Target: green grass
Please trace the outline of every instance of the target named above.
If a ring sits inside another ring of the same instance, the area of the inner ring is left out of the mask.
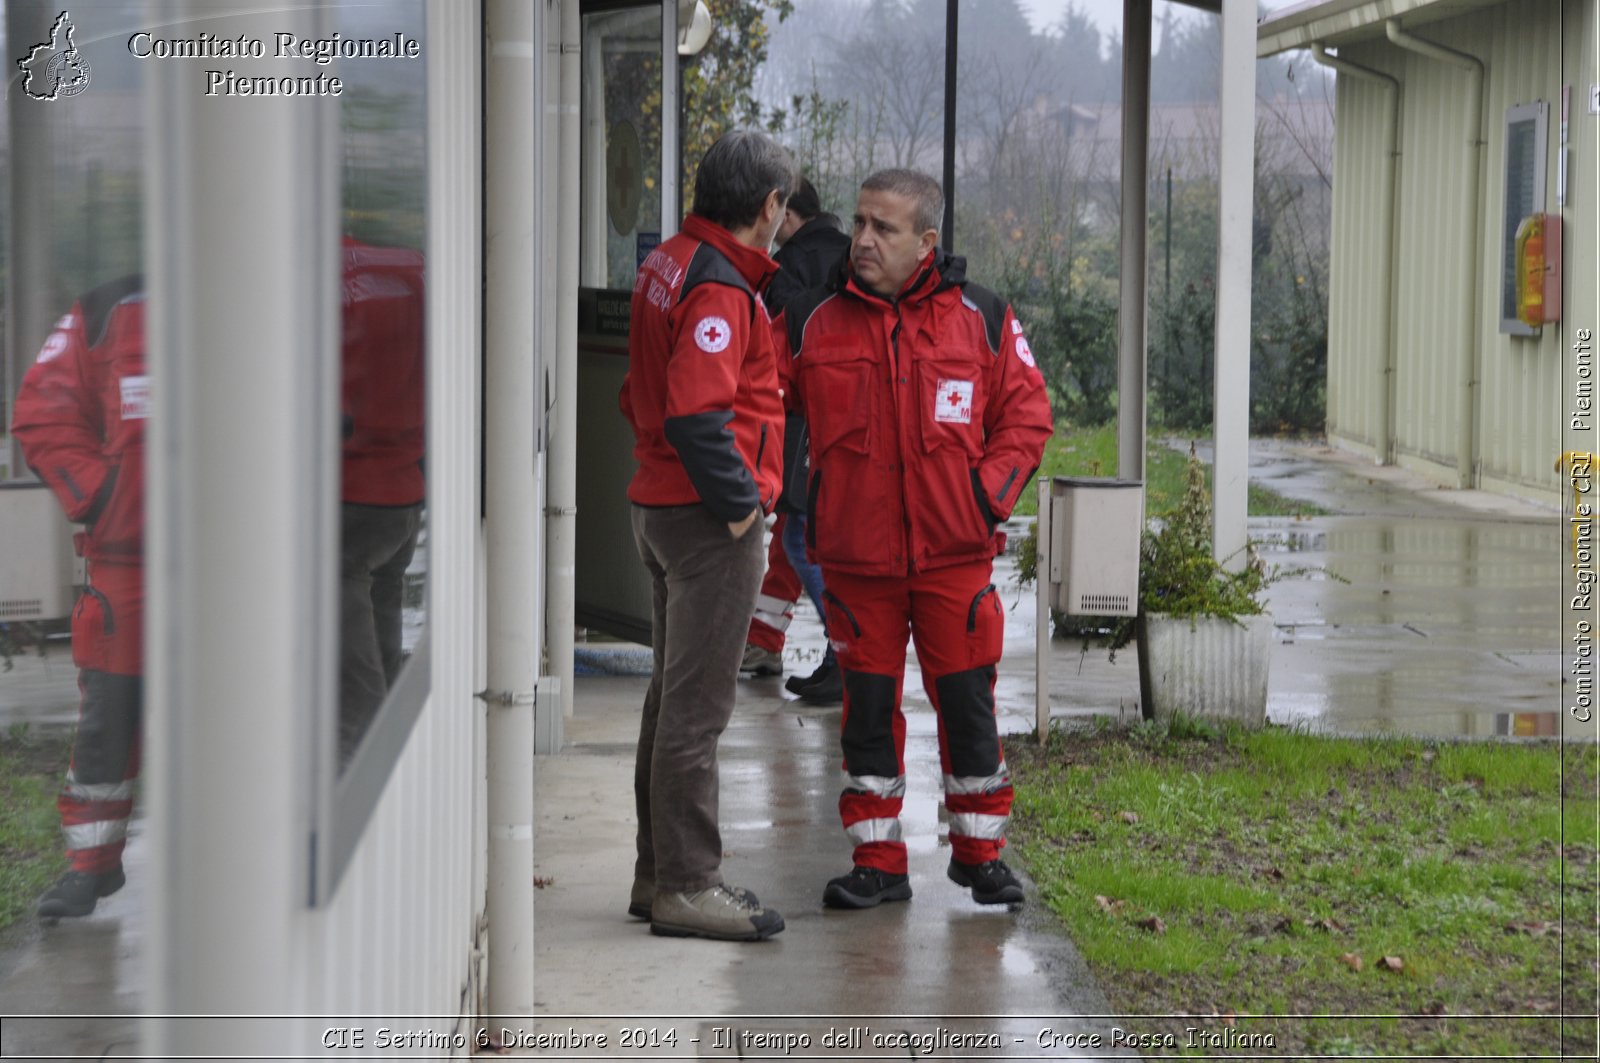
[[[1528,1055],[1565,1051],[1594,1056],[1596,994],[1596,748],[1509,744],[1428,744],[1419,740],[1331,738],[1275,729],[1260,731],[1141,724],[1131,729],[1054,735],[1046,749],[1017,738],[1007,745],[1017,796],[1010,835],[1044,902],[1059,917],[1118,1011],[1125,1015],[1238,1015],[1238,1031],[1273,1034],[1273,1054]],[[1140,1019],[1140,1023],[1178,1036],[1194,1018]],[[1380,965],[1386,956],[1398,959],[1398,971]]]
[[[1058,425],[1055,435],[1047,442],[1038,476],[1117,476],[1117,432],[1115,423],[1091,428],[1074,428]],[[1173,508],[1182,499],[1186,454],[1158,443],[1147,445],[1146,474],[1147,513],[1154,514]],[[1320,507],[1290,499],[1266,487],[1250,484],[1248,488],[1248,513],[1252,516],[1310,516],[1325,513]],[[1024,492],[1013,513],[1020,516],[1037,515],[1037,497],[1034,490]],[[1208,488],[1210,483],[1209,465],[1206,471]]]
[[[0,735],[0,931],[31,911],[39,895],[66,867],[55,800],[68,762],[70,740],[65,737],[44,737],[20,726]]]

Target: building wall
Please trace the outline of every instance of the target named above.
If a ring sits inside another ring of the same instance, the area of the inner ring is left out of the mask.
[[[1560,497],[1553,461],[1562,448],[1561,415],[1567,329],[1594,318],[1593,256],[1578,255],[1580,233],[1593,232],[1595,206],[1594,117],[1587,114],[1587,87],[1595,78],[1592,56],[1583,56],[1583,43],[1593,32],[1595,0],[1516,0],[1468,16],[1419,26],[1415,35],[1477,57],[1486,65],[1479,201],[1469,215],[1477,219],[1479,243],[1471,283],[1474,307],[1470,316],[1462,309],[1468,288],[1460,268],[1472,251],[1468,223],[1467,73],[1377,39],[1341,49],[1341,56],[1400,78],[1401,110],[1396,288],[1394,453],[1398,461],[1447,483],[1456,484],[1463,357],[1474,357],[1475,486],[1550,500]],[[1378,87],[1352,78],[1338,79],[1332,296],[1330,302],[1329,433],[1341,443],[1369,451],[1379,438],[1383,393],[1383,308],[1376,275],[1384,234],[1377,232],[1380,198],[1385,193],[1380,150],[1384,112]],[[1551,104],[1546,186],[1547,209],[1554,211],[1560,101],[1562,84],[1574,86],[1568,179],[1566,321],[1530,338],[1501,335],[1498,322],[1505,113],[1509,106],[1543,100]]]

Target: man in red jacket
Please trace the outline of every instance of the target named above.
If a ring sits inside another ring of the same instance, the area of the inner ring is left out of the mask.
[[[823,570],[829,634],[844,672],[843,752],[846,783],[839,805],[845,831],[855,844],[852,871],[829,882],[822,900],[830,907],[861,908],[912,896],[899,818],[905,787],[905,722],[901,705],[908,630],[914,640],[925,686],[936,712],[952,857],[947,874],[984,905],[1021,902],[1022,886],[999,857],[1013,794],[997,731],[993,690],[1003,642],[1003,612],[991,580],[993,558],[1005,541],[996,525],[1007,518],[1036,470],[1053,424],[1045,386],[1012,309],[996,295],[965,280],[965,261],[936,248],[944,198],[936,181],[912,170],[885,170],[870,176],[860,188],[848,268],[832,287],[792,299],[779,321],[780,361],[799,407],[809,421],[811,462],[806,502],[808,546]]]
[[[84,526],[74,537],[78,553],[86,559],[87,584],[71,620],[73,660],[79,669],[80,713],[70,765],[58,801],[70,868],[41,898],[36,912],[44,919],[85,916],[125,883],[121,861],[138,770],[143,691],[142,680],[144,437],[150,406],[150,379],[145,372],[142,281],[134,275],[86,293],[56,325],[18,389],[12,428],[30,468],[52,489],[70,521]]]
[[[722,845],[718,822],[716,746],[734,708],[740,659],[763,568],[759,519],[775,505],[781,486],[783,412],[769,317],[759,295],[777,268],[767,253],[796,178],[793,162],[783,148],[761,134],[735,130],[709,148],[696,174],[693,210],[680,232],[653,250],[640,267],[632,298],[629,368],[621,393],[622,410],[635,431],[638,468],[628,487],[636,545],[653,581],[653,676],[645,698],[636,762],[637,859],[629,913],[650,920],[653,934],[740,940],[762,940],[784,929],[783,918],[745,890],[724,886],[720,870]]]

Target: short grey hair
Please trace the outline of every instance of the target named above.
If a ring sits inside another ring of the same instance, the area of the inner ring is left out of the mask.
[[[767,197],[775,190],[780,193],[780,208],[786,204],[796,185],[799,176],[798,169],[790,153],[776,141],[762,133],[746,130],[734,130],[720,137],[705,154],[696,172],[692,213],[732,230],[756,223]]]
[[[912,200],[915,206],[914,223],[918,232],[933,230],[937,233],[941,229],[944,210],[944,198],[941,186],[935,179],[918,171],[902,168],[892,168],[877,171],[868,176],[861,186],[862,191],[889,192]]]

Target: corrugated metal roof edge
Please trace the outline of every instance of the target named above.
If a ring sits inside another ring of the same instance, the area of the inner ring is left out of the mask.
[[[1258,25],[1258,59],[1296,48],[1308,48],[1316,42],[1334,45],[1384,36],[1383,23],[1390,18],[1404,19],[1408,27],[1452,17],[1474,10],[1499,4],[1506,0],[1308,0],[1265,17]]]

